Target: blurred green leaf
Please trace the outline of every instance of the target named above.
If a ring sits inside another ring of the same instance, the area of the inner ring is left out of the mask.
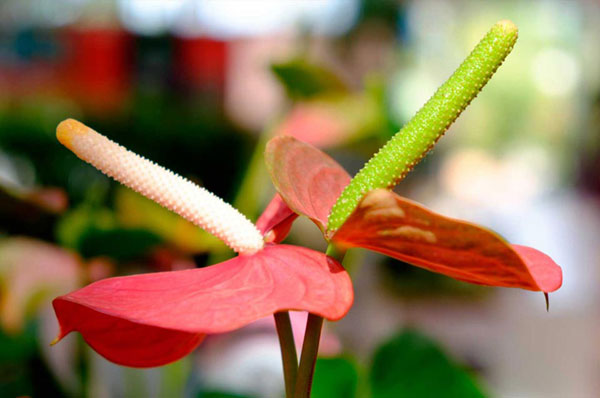
[[[273,72],[282,84],[290,98],[295,99],[307,99],[323,94],[345,92],[347,91],[345,84],[331,71],[323,67],[310,63],[303,59],[296,59],[286,62],[272,65],[271,68]]]
[[[348,359],[340,357],[334,358],[318,358],[316,365],[314,381],[313,382],[311,398],[351,398],[356,397],[358,381],[358,373],[355,364]]]
[[[153,247],[163,242],[163,238],[153,231],[140,226],[122,226],[114,212],[107,208],[92,204],[84,203],[66,214],[61,218],[57,226],[56,233],[57,240],[62,246],[70,248],[87,258],[98,256],[107,256],[116,260],[126,260],[143,256]]]
[[[177,361],[162,367],[161,368],[161,390],[159,396],[178,396],[180,397],[185,396],[185,391],[188,379],[192,369],[192,359],[190,355]]]
[[[77,250],[79,248],[81,239],[88,229],[107,229],[115,228],[117,224],[113,213],[110,209],[84,204],[66,213],[59,221],[56,228],[56,238],[59,244],[65,247]]]
[[[117,187],[115,195],[115,205],[116,217],[121,225],[129,228],[142,229],[149,231],[187,253],[200,253],[210,251],[229,251],[226,245],[219,239],[176,214],[166,209],[149,199],[127,188]]]
[[[105,229],[89,228],[81,237],[79,244],[79,251],[82,256],[86,257],[107,256],[116,260],[126,260],[144,256],[152,248],[162,242],[161,238],[153,233],[143,229],[127,229],[123,228]]]
[[[49,370],[39,350],[38,331],[38,325],[34,322],[28,322],[20,334],[6,334],[0,328],[0,398],[6,397],[29,396],[48,396],[61,397],[66,396]]]
[[[37,349],[37,334],[36,325],[32,322],[28,322],[20,333],[7,333],[0,327],[0,351],[2,354],[0,357],[0,364],[4,365],[13,362],[23,361],[34,355]]]
[[[444,397],[448,398],[485,397],[478,383],[462,368],[448,357],[434,341],[423,335],[413,330],[407,330],[387,341],[376,350],[370,376],[372,398],[424,397]]]

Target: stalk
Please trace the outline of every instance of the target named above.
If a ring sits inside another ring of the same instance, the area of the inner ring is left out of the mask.
[[[297,398],[309,398],[311,390],[314,374],[323,322],[323,318],[314,314],[309,314],[303,344],[294,397]],[[342,263],[346,251],[339,250],[333,244],[329,244],[326,254],[331,257]]]
[[[286,394],[286,398],[293,398],[296,383],[298,368],[298,361],[290,319],[288,311],[274,313],[274,316],[281,349],[285,386]]]

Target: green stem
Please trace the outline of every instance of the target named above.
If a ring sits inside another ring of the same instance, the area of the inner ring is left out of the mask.
[[[286,394],[286,398],[293,398],[294,390],[296,383],[298,368],[298,361],[290,318],[288,311],[274,313],[274,316],[281,349]]]
[[[323,318],[314,314],[309,314],[304,338],[303,345],[297,379],[294,398],[309,398],[311,390],[315,367],[317,358],[320,339],[323,322]],[[334,258],[341,263],[345,255],[345,251],[337,249],[333,244],[329,244],[326,254]]]

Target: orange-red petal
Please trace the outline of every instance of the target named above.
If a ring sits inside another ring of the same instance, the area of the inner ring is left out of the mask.
[[[263,235],[267,243],[280,243],[288,234],[294,221],[298,215],[292,211],[282,199],[279,194],[275,194],[272,200],[267,206],[257,221],[256,226]]]
[[[386,190],[375,190],[366,195],[354,212],[332,238],[336,244],[349,247],[361,247],[376,251],[412,264],[464,281],[485,285],[521,288],[531,290],[549,292],[557,290],[562,285],[562,272],[560,267],[548,256],[532,248],[509,244],[498,235],[477,225],[445,217],[429,210],[420,205]]]
[[[322,231],[326,230],[328,216],[331,208],[351,178],[345,170],[334,160],[321,151],[290,136],[279,136],[270,140],[266,147],[265,158],[266,165],[276,189],[288,206],[296,213],[307,216],[315,222]]]
[[[349,276],[338,262],[322,253],[299,247],[284,245],[270,245],[252,255],[243,255],[207,268],[137,275],[105,279],[54,300],[53,305],[61,327],[60,338],[73,331],[79,331],[90,346],[106,358],[118,364],[137,367],[159,366],[176,360],[192,351],[206,334],[227,332],[244,326],[260,318],[282,310],[305,310],[334,321],[344,316],[352,304],[353,292]]]

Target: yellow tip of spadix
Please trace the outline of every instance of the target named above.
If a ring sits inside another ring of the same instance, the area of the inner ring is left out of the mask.
[[[58,124],[56,132],[57,138],[59,142],[69,149],[73,151],[72,142],[74,137],[80,135],[86,134],[90,129],[82,123],[76,120],[72,119],[67,119]]]
[[[510,34],[518,32],[518,28],[517,27],[512,21],[505,19],[506,20],[501,20],[496,23],[495,27],[499,28],[503,31],[508,34]]]

